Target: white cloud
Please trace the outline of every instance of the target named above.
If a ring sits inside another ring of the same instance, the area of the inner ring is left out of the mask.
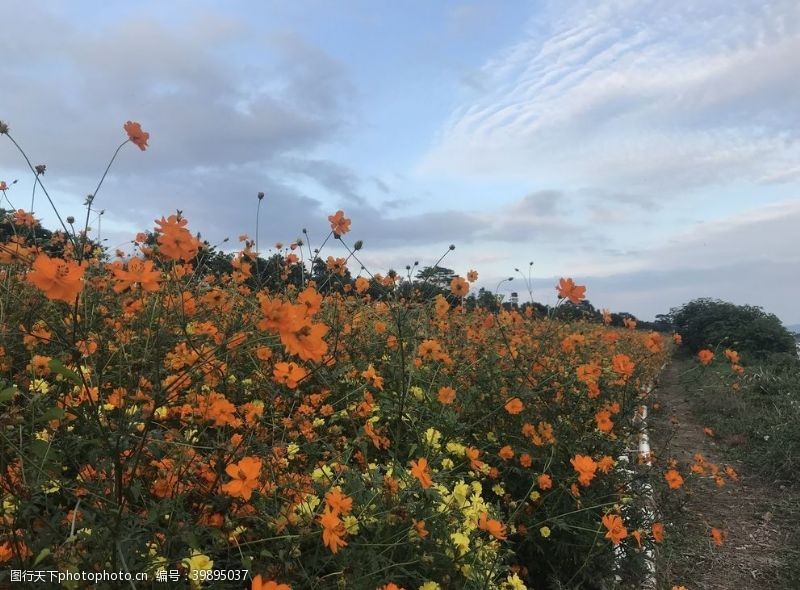
[[[486,91],[480,92],[455,111],[421,165],[422,172],[461,175],[512,175],[524,180],[549,181],[550,185],[628,187],[668,193],[738,179],[759,179],[769,168],[800,154],[793,140],[800,135],[800,88],[795,77],[800,68],[800,3],[785,1],[640,2],[622,1],[584,4],[565,10],[563,4],[535,17],[527,38],[486,63],[479,76]]]

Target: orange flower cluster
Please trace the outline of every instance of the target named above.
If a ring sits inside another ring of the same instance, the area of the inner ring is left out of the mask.
[[[578,481],[583,486],[588,486],[595,476],[598,466],[598,464],[589,456],[577,454],[570,462],[579,476]]]
[[[352,499],[342,493],[339,488],[334,488],[326,494],[325,501],[326,506],[323,513],[318,517],[318,521],[322,528],[322,536],[324,544],[330,549],[332,553],[336,554],[341,547],[347,546],[347,542],[343,539],[346,534],[344,524],[339,516],[346,515],[352,510]]]
[[[45,257],[23,233],[5,244],[2,286],[14,302],[1,326],[0,368],[17,386],[8,407],[12,414],[23,408],[35,416],[36,430],[24,425],[22,454],[7,444],[8,473],[0,472],[0,490],[24,507],[20,536],[31,553],[58,546],[68,536],[73,521],[106,522],[110,498],[123,504],[121,530],[136,532],[137,556],[155,564],[185,560],[185,542],[171,543],[177,530],[192,530],[191,541],[204,545],[190,558],[217,568],[232,565],[240,554],[253,555],[253,589],[285,590],[338,571],[348,584],[417,588],[429,554],[454,588],[484,584],[452,558],[481,536],[472,571],[497,571],[489,583],[503,586],[512,574],[524,579],[528,573],[505,557],[509,550],[541,555],[542,563],[529,563],[531,577],[560,570],[554,540],[574,523],[579,531],[586,510],[618,497],[625,483],[613,459],[623,451],[633,416],[619,409],[653,379],[671,342],[634,330],[537,318],[530,310],[452,310],[451,294],[420,302],[377,274],[373,281],[347,277],[345,259],[317,265],[306,275],[296,267],[304,263],[281,254],[271,260],[270,288],[262,288],[251,273],[257,258],[248,239],[222,272],[205,267],[200,245],[179,213],[157,222],[156,236],[137,236],[137,253],[108,264],[94,255],[79,265],[65,239]],[[26,498],[43,496],[21,477],[27,457],[39,454],[47,437],[58,460],[41,468],[59,491],[46,494],[47,522],[65,521],[42,529],[42,507]],[[113,526],[79,537],[78,564],[61,564],[89,568],[114,544]],[[628,533],[620,517],[591,508],[595,522],[603,518],[611,543],[643,544],[642,529]],[[405,556],[418,565],[410,577],[393,573],[395,583],[376,573],[388,563],[374,547],[398,547],[385,553]],[[14,537],[0,530],[0,559],[16,560],[23,550],[9,545]],[[91,460],[70,451],[101,440],[124,440],[118,447],[98,443]],[[343,239],[351,224],[341,211],[331,216],[332,231]],[[581,301],[585,289],[564,280],[562,299]],[[457,297],[468,293],[469,282],[478,279],[475,270],[453,286]],[[78,314],[65,314],[61,301],[85,301]],[[567,527],[545,531],[540,522],[563,520]],[[664,531],[653,524],[653,541]],[[40,291],[54,301],[29,296]]]
[[[299,294],[296,304],[277,298],[272,298],[265,294],[258,294],[263,317],[258,324],[259,329],[272,332],[278,334],[288,354],[295,355],[305,361],[322,361],[328,349],[327,344],[323,338],[328,331],[328,326],[313,321],[314,317],[320,310],[322,298],[313,288],[309,287]]]
[[[155,229],[158,235],[157,242],[160,248],[161,255],[170,260],[180,261],[178,260],[187,261],[191,260],[197,255],[200,245],[199,240],[192,236],[186,227],[188,220],[178,215],[170,215],[167,219],[163,217],[155,222],[159,227]]]
[[[121,293],[138,285],[145,291],[150,292],[154,292],[158,290],[161,279],[161,273],[153,268],[153,261],[139,258],[132,258],[128,263],[126,268],[119,262],[107,265],[117,280],[114,286],[115,293]]]

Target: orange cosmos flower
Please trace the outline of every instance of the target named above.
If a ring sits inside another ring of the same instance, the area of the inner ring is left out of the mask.
[[[331,272],[340,276],[344,276],[347,269],[346,264],[346,259],[339,257],[340,258],[335,258],[329,255],[326,260],[326,268]]]
[[[369,281],[363,277],[358,277],[355,282],[355,288],[358,294],[363,294],[368,290],[369,286]]]
[[[31,551],[23,541],[16,541],[8,540],[0,544],[0,563],[4,563],[9,561],[14,558],[18,554],[22,559],[26,559],[32,555]],[[17,531],[18,534],[21,534],[21,531]]]
[[[514,415],[518,414],[522,412],[524,408],[524,404],[518,397],[514,397],[507,401],[504,407],[509,414]]]
[[[716,528],[711,528],[711,535],[714,541],[717,546],[722,546],[727,536],[723,530]]]
[[[697,355],[700,363],[705,366],[711,363],[714,357],[714,353],[708,349],[704,349],[699,351]]]
[[[725,349],[724,354],[727,359],[733,364],[738,364],[740,360],[740,356],[738,352],[730,349]]]
[[[595,419],[597,424],[597,428],[601,431],[607,433],[612,432],[615,423],[611,419],[611,413],[607,410],[599,410],[595,415]]]
[[[383,390],[384,385],[384,381],[383,377],[379,375],[372,364],[370,364],[367,370],[363,371],[360,375],[365,379],[372,382],[373,387],[379,390]]]
[[[273,580],[262,580],[262,577],[259,573],[252,581],[251,590],[292,590],[291,586],[287,584],[279,583]]]
[[[306,306],[306,312],[309,317],[313,316],[321,310],[322,300],[322,296],[312,287],[308,287],[298,295],[297,302]]]
[[[607,474],[609,473],[614,464],[614,461],[612,457],[608,455],[605,455],[597,462],[598,468],[602,473]]]
[[[323,529],[322,534],[324,543],[335,555],[340,547],[348,545],[342,538],[346,533],[343,523],[336,513],[326,506],[325,511],[318,517],[318,521]]]
[[[499,450],[498,456],[504,460],[508,460],[514,457],[514,451],[510,445],[506,445]]]
[[[465,450],[465,455],[470,462],[470,467],[475,470],[479,470],[483,467],[485,463],[479,460],[480,450],[476,448],[472,447],[467,447]]]
[[[273,377],[276,382],[285,384],[290,389],[295,389],[300,381],[302,381],[307,375],[307,371],[302,367],[293,362],[280,362],[275,364],[273,372]]]
[[[662,338],[660,334],[656,332],[650,332],[647,337],[645,342],[646,346],[650,352],[656,353],[662,351]]]
[[[575,304],[579,303],[585,296],[586,287],[577,285],[574,282],[571,278],[561,278],[558,285],[556,287],[558,291],[558,298],[567,298],[571,302]]]
[[[159,235],[157,241],[160,247],[161,254],[170,259],[187,261],[191,260],[196,256],[200,246],[200,242],[194,237],[191,234],[186,227],[188,220],[177,215],[171,215],[166,219],[162,216],[161,220],[154,221],[159,227],[155,229]]]
[[[467,280],[470,282],[475,282],[478,278],[478,272],[474,270],[470,270],[467,274]]]
[[[394,582],[390,582],[376,589],[377,590],[405,590],[404,588],[397,586]]]
[[[138,284],[144,291],[153,292],[158,290],[161,277],[159,270],[153,270],[153,261],[137,258],[133,258],[128,263],[126,270],[119,264],[108,265],[117,280],[113,288],[116,293],[120,293]]]
[[[305,324],[298,331],[281,330],[280,337],[287,353],[299,356],[302,360],[309,361],[321,361],[328,349],[328,345],[323,339],[329,328],[323,324]]]
[[[537,484],[540,489],[545,490],[552,488],[552,478],[547,474],[543,474],[538,476],[537,480]]]
[[[31,253],[31,249],[26,247],[24,238],[20,236],[11,236],[8,242],[0,245],[0,264],[10,264],[26,260]]]
[[[661,522],[653,523],[651,529],[653,538],[655,542],[659,543],[663,542],[664,534],[664,526]]]
[[[137,122],[127,121],[124,126],[124,129],[127,133],[130,141],[139,147],[141,151],[145,151],[148,146],[147,143],[149,139],[149,133],[143,131],[140,124]]]
[[[456,277],[452,279],[450,285],[451,293],[457,297],[462,297],[466,296],[469,291],[469,284],[462,277]]]
[[[616,354],[612,359],[612,368],[622,379],[626,379],[632,376],[635,368],[635,365],[631,359],[626,354]]]
[[[599,379],[601,375],[601,367],[596,363],[591,363],[579,365],[576,369],[577,380],[587,384],[595,381]]]
[[[42,291],[48,299],[72,303],[82,290],[83,286],[82,278],[85,270],[83,266],[73,262],[57,258],[51,258],[44,254],[40,254],[33,262],[32,271],[27,276],[27,281]]]
[[[500,540],[504,540],[507,538],[506,533],[506,527],[500,521],[493,519],[488,519],[488,515],[485,511],[479,518],[478,524],[478,528],[487,532],[497,539]]]
[[[608,531],[604,538],[611,540],[614,545],[618,545],[623,538],[627,537],[628,533],[620,516],[608,514],[602,517],[602,523],[608,530]]]
[[[438,392],[438,401],[443,404],[448,405],[453,403],[455,399],[456,395],[456,391],[452,388],[448,387],[441,387]]]
[[[682,342],[682,337],[681,335],[677,333],[673,333],[672,337],[674,342],[676,345],[680,345]]]
[[[19,209],[12,215],[12,220],[15,225],[30,227],[34,227],[37,223],[37,221],[34,217],[32,213],[28,213],[21,209]]]
[[[677,489],[681,487],[684,483],[684,479],[678,471],[674,469],[670,469],[665,473],[664,477],[667,482],[670,489]]]
[[[412,475],[417,478],[422,488],[427,489],[432,485],[432,481],[428,464],[427,459],[421,458],[416,461],[410,461]]]
[[[222,486],[222,491],[233,497],[242,497],[246,502],[250,500],[253,490],[257,488],[259,484],[258,480],[262,465],[261,459],[254,457],[245,457],[236,464],[231,464],[226,467],[226,473],[234,479]]]
[[[579,481],[582,486],[588,486],[595,475],[598,465],[591,457],[577,454],[570,461],[570,462],[575,470],[579,475]]]
[[[417,535],[420,539],[426,538],[429,534],[426,528],[426,524],[424,520],[419,521],[413,518],[412,517],[412,522],[414,530]]]
[[[418,346],[418,354],[421,358],[425,359],[429,358],[434,359],[439,359],[443,352],[441,345],[437,340],[425,340]]]
[[[335,487],[326,494],[325,499],[326,504],[335,514],[348,514],[352,509],[353,500],[341,491],[340,487]]]
[[[435,299],[435,310],[438,317],[444,317],[450,309],[450,305],[442,294],[438,294]]]
[[[350,228],[351,220],[345,217],[343,210],[338,210],[335,214],[328,217],[331,226],[331,230],[336,234],[340,236],[344,235],[349,232]]]

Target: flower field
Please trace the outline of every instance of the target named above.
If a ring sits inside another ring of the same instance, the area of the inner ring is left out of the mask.
[[[452,281],[450,294],[428,298],[406,288],[397,273],[345,275],[358,267],[359,246],[348,239],[358,228],[341,210],[331,215],[328,242],[349,250],[349,258],[335,258],[301,240],[282,250],[282,264],[265,269],[253,240],[245,235],[226,272],[213,271],[202,256],[207,249],[181,214],[167,214],[137,236],[130,252],[105,252],[68,220],[62,231],[45,234],[32,213],[19,209],[5,213],[0,256],[0,563],[4,568],[147,572],[180,568],[187,587],[407,589],[597,587],[616,576],[629,581],[645,569],[648,552],[670,529],[642,508],[637,469],[625,469],[619,457],[636,457],[637,413],[673,342],[663,335],[587,322],[566,322],[526,309],[466,310],[462,302],[479,273],[466,269]],[[660,479],[676,491],[691,474],[677,465],[657,461]],[[563,278],[556,286],[561,306],[583,300],[585,288]],[[128,140],[144,151],[149,135],[129,121]],[[248,570],[247,582],[218,577],[233,570]]]

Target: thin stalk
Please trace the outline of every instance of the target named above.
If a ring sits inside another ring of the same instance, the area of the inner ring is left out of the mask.
[[[89,221],[93,203],[109,171],[121,149],[128,143],[131,141],[128,139],[123,142],[117,147],[101,177],[99,182],[93,193],[87,198],[87,209],[84,228],[82,236],[80,252],[78,252],[78,262],[83,259],[84,251],[83,253],[88,233]]]
[[[53,201],[48,192],[40,180],[39,176],[27,155],[21,147],[9,133],[5,134],[21,154],[25,160],[30,170],[35,176],[36,183],[38,183],[44,193],[65,233],[69,237],[72,242],[74,247],[77,249],[77,243],[74,236],[70,234],[64,221],[60,215]]]

